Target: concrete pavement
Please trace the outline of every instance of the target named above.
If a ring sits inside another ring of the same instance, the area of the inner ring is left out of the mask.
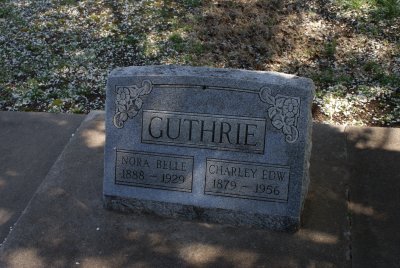
[[[74,115],[42,113],[0,112],[0,245],[9,232],[13,225],[27,205],[36,190],[41,183],[71,137],[84,118],[84,115]]]
[[[400,225],[400,129],[378,128],[362,128],[348,127],[347,142],[350,178],[349,185],[351,190],[349,198],[349,214],[351,218],[352,247],[354,268],[373,267],[400,267],[400,233],[398,229]]]
[[[291,234],[245,228],[234,228],[230,226],[161,218],[151,215],[127,215],[104,210],[101,203],[103,170],[104,114],[92,113],[81,125],[45,178],[26,209],[0,250],[0,267],[224,267],[400,267],[400,237],[395,233],[400,223],[399,200],[400,181],[398,164],[400,159],[400,129],[342,127],[319,124],[314,125],[312,158],[310,171],[311,183],[304,210],[302,227],[297,233]]]

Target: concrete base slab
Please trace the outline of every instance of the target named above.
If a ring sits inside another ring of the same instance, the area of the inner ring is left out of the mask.
[[[4,241],[10,230],[25,208],[36,190],[41,183],[69,140],[80,124],[84,117],[83,115],[75,115],[40,113],[6,112],[0,112],[0,244]]]
[[[163,218],[152,215],[125,214],[104,210],[102,202],[103,159],[104,135],[104,114],[99,113],[89,115],[53,166],[0,251],[0,267],[69,267],[78,265],[82,267],[387,267],[396,267],[399,263],[399,247],[400,237],[396,234],[399,223],[399,174],[397,164],[400,159],[399,129],[347,128],[316,124],[313,131],[313,147],[310,172],[311,182],[302,219],[302,228],[297,232],[292,234],[200,222]]]
[[[291,234],[191,221],[161,218],[151,215],[122,214],[105,210],[102,206],[104,123],[103,115],[99,114],[84,122],[51,170],[5,244],[0,255],[0,266],[13,267],[69,267],[79,264],[83,267],[222,267],[228,266],[245,267],[345,267],[351,263],[346,258],[348,243],[346,237],[347,227],[345,191],[347,176],[342,164],[345,160],[344,147],[337,144],[344,144],[343,128],[317,125],[314,134],[314,153],[312,159],[310,192],[303,215],[304,225],[298,232]],[[330,140],[329,144],[322,143]]]

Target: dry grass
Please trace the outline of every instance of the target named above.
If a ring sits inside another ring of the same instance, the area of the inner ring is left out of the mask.
[[[66,0],[32,1],[27,0],[3,1],[0,4],[0,110],[12,110],[66,112],[86,112],[104,107],[104,91],[107,74],[113,68],[119,66],[159,64],[178,64],[279,71],[309,77],[315,81],[317,92],[313,110],[315,120],[338,124],[400,126],[400,19],[395,0],[342,0],[338,1],[306,0],[155,0],[86,0],[82,1]]]
[[[337,5],[327,5],[320,1],[268,1],[244,0],[220,1],[203,1],[202,15],[190,33],[193,38],[202,42],[207,52],[198,57],[197,63],[204,65],[262,70],[270,70],[295,74],[312,78],[316,84],[318,93],[313,110],[315,120],[339,124],[400,126],[400,40],[399,18],[384,19],[371,15],[371,10],[349,10]]]

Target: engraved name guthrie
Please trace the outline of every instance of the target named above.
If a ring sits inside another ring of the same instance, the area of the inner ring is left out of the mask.
[[[262,153],[264,149],[265,127],[265,118],[249,118],[229,116],[201,114],[161,111],[145,110],[143,113],[142,138],[142,142],[153,143],[174,144],[183,146],[198,147],[214,147],[223,148],[229,150],[245,150],[258,152]]]

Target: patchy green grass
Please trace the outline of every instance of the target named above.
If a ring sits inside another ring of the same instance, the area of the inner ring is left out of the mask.
[[[336,40],[331,40],[333,41],[328,41],[325,45],[325,51],[326,57],[330,58],[334,58],[336,51],[336,49],[337,45]]]
[[[389,18],[395,18],[400,16],[400,1],[398,0],[376,0],[376,14],[378,14],[378,16]]]
[[[174,33],[170,35],[168,39],[172,44],[173,49],[177,51],[178,52],[183,52],[185,47],[185,42],[181,35],[178,33]]]
[[[348,9],[353,9],[357,10],[362,8],[362,7],[371,5],[371,4],[376,2],[372,0],[371,0],[341,0],[337,1],[343,6]]]
[[[311,77],[316,83],[321,84],[327,85],[338,84],[350,84],[351,82],[351,78],[348,74],[344,73],[339,73],[335,71],[336,70],[330,67],[326,67],[316,73],[310,75],[310,79]]]
[[[376,18],[380,20],[391,19],[395,18],[400,16],[400,0],[338,0],[338,3],[345,8],[349,10],[361,10],[368,11]]]

